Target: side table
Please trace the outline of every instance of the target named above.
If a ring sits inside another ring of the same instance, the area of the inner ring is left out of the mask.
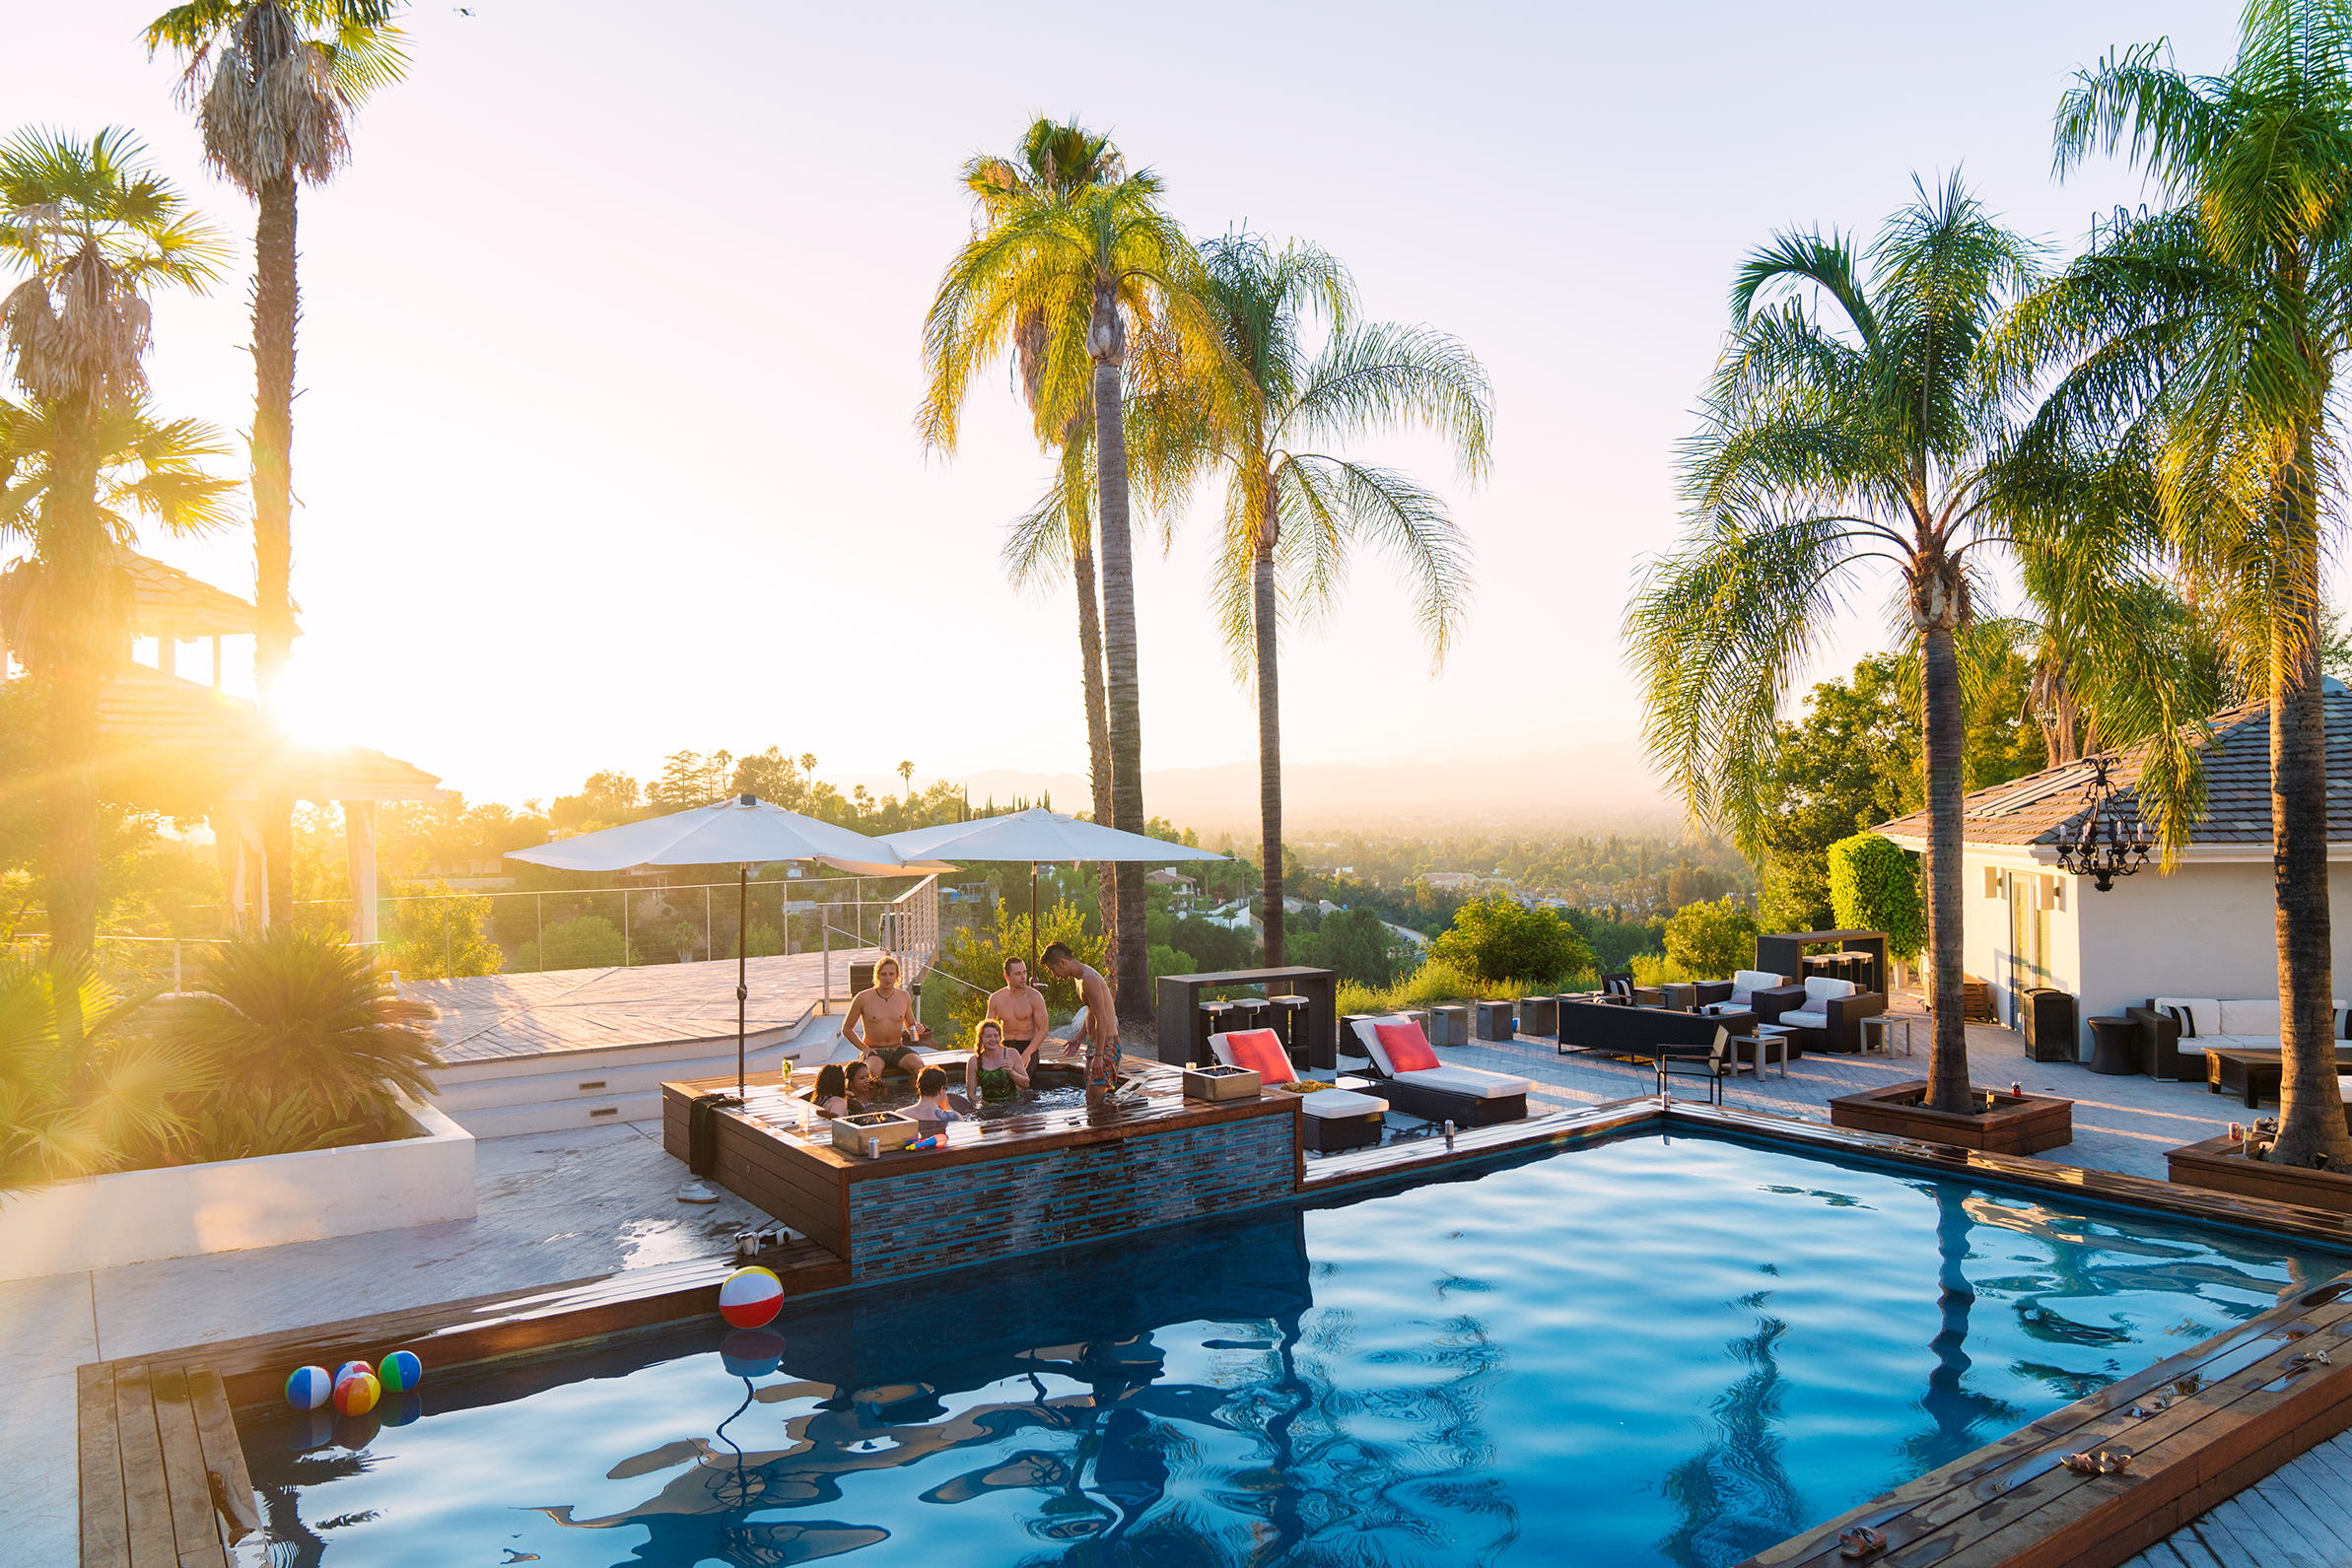
[[[1670,1010],[1689,1012],[1696,1009],[1698,989],[1695,983],[1669,983],[1659,988],[1663,998],[1663,1005]]]
[[[2108,1016],[2088,1019],[2094,1047],[2090,1069],[2093,1073],[2105,1075],[2131,1075],[2139,1071],[2134,1050],[2140,1025],[2129,1017]]]
[[[1773,1030],[1765,1033],[1730,1037],[1728,1043],[1734,1075],[1745,1069],[1761,1079],[1764,1064],[1777,1060],[1781,1077],[1787,1078],[1787,1031]],[[1748,1059],[1744,1068],[1741,1061],[1744,1047]]]
[[[1906,1057],[1913,1055],[1913,1020],[1906,1016],[1882,1015],[1866,1016],[1860,1020],[1860,1043],[1863,1054],[1875,1051],[1884,1055],[1892,1056],[1892,1044],[1898,1030]]]

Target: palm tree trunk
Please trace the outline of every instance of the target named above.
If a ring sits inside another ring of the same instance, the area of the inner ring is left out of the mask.
[[[1128,480],[1121,398],[1124,328],[1110,285],[1098,286],[1089,337],[1094,362],[1097,472],[1097,515],[1100,520],[1109,737],[1112,756],[1113,825],[1126,832],[1142,833],[1145,822],[1141,785],[1140,697]],[[1118,926],[1113,951],[1116,1003],[1121,1020],[1149,1020],[1143,883],[1140,864],[1123,861],[1116,866]]]
[[[1970,1079],[1965,1022],[1963,882],[1961,865],[1964,714],[1954,630],[1940,617],[1930,620],[1923,633],[1922,715],[1926,801],[1930,822],[1925,870],[1932,1018],[1929,1109],[1958,1113],[1970,1110]]]
[[[1079,638],[1083,670],[1082,685],[1086,714],[1092,814],[1098,823],[1113,823],[1113,771],[1105,702],[1103,637],[1098,603],[1096,567],[1081,498],[1072,495],[1067,525],[1072,547],[1072,575],[1077,594]],[[1096,879],[1099,913],[1108,951],[1116,948],[1118,925],[1118,897],[1115,876],[1098,873]]]
[[[1258,703],[1262,831],[1262,906],[1265,934],[1264,964],[1271,969],[1286,963],[1282,864],[1281,777],[1278,654],[1278,613],[1274,566],[1278,519],[1272,477],[1261,472],[1264,514],[1253,569],[1253,610]]]
[[[291,546],[291,416],[299,305],[296,240],[297,200],[295,179],[286,173],[259,184],[252,316],[256,377],[256,403],[250,449],[256,567],[256,678],[265,713],[275,704],[290,658],[294,630],[290,585]],[[274,746],[261,761],[258,807],[266,869],[266,894],[270,925],[290,929],[293,916],[292,848],[293,784],[287,758]]]
[[[48,720],[56,767],[49,840],[50,872],[45,889],[52,955],[61,978],[93,960],[99,905],[98,795],[99,701],[105,665],[121,650],[112,645],[106,575],[111,569],[98,512],[95,412],[86,393],[63,410],[57,427],[76,436],[71,448],[56,454],[56,469],[42,507],[40,538],[44,589],[56,594],[58,643],[53,645]],[[80,987],[61,983],[53,991],[61,1049],[76,1055],[85,1040]]]
[[[2352,1137],[2347,1136],[2332,1046],[2332,966],[2328,875],[2326,734],[2317,646],[2321,616],[2316,496],[2311,480],[2312,445],[2308,431],[2298,444],[2297,464],[2279,486],[2283,542],[2276,577],[2269,679],[2275,918],[2283,1057],[2279,1134],[2273,1156],[2285,1164],[2306,1164],[2322,1152],[2352,1168]]]

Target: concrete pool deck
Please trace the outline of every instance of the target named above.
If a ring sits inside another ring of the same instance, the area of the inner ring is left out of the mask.
[[[77,1558],[74,1368],[82,1364],[708,1256],[725,1250],[737,1228],[767,1218],[730,1196],[712,1208],[677,1204],[673,1194],[683,1170],[661,1150],[657,1122],[486,1139],[478,1147],[479,1213],[472,1219],[323,1241],[0,1284],[0,1370],[10,1392],[0,1423],[0,1511],[19,1561],[64,1564]],[[2041,1158],[2163,1180],[2165,1149],[2211,1135],[2247,1113],[2235,1100],[2206,1094],[2202,1086],[2092,1075],[2083,1066],[2027,1062],[2018,1037],[2004,1028],[1972,1027],[1972,1058],[1977,1080],[2063,1095],[2076,1101],[2076,1141]],[[2352,1439],[2340,1438],[2301,1458],[2139,1559],[2153,1568],[2205,1568],[2214,1563],[2352,1564],[2352,1540],[2323,1519],[2352,1517]],[[1550,1042],[1525,1040],[1448,1050],[1450,1060],[1507,1068],[1537,1081],[1531,1112],[1593,1104],[1651,1092],[1649,1066],[1556,1055]],[[1918,1057],[1811,1057],[1731,1083],[1733,1106],[1826,1121],[1830,1097],[1925,1074],[1924,1045]]]

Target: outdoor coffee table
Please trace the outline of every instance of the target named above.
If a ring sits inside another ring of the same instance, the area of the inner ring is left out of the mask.
[[[1761,1029],[1755,1034],[1732,1036],[1728,1042],[1734,1075],[1745,1069],[1761,1079],[1764,1065],[1776,1059],[1779,1065],[1781,1077],[1787,1078],[1787,1047],[1788,1031],[1772,1028]],[[1744,1047],[1749,1059],[1744,1069],[1740,1061]]]
[[[2277,1098],[2281,1089],[2283,1059],[2281,1051],[2238,1048],[2208,1048],[2203,1052],[2207,1059],[2208,1093],[2218,1094],[2228,1091],[2241,1093],[2246,1108],[2255,1108],[2263,1098]],[[2352,1046],[2341,1046],[2334,1052],[2339,1072],[2352,1071]]]

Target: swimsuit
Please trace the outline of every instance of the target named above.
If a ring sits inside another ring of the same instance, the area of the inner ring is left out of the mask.
[[[1007,1100],[1017,1097],[1017,1086],[1008,1069],[1000,1068],[992,1069],[986,1067],[978,1069],[978,1083],[984,1099],[992,1101]]]
[[[884,1071],[901,1070],[908,1072],[910,1076],[921,1070],[922,1062],[918,1049],[911,1046],[896,1045],[888,1047],[872,1048],[872,1053],[884,1062]],[[900,1064],[910,1056],[917,1058],[914,1068],[905,1068]]]

